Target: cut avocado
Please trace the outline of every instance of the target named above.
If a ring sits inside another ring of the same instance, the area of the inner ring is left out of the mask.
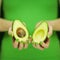
[[[34,32],[33,35],[33,43],[41,44],[44,40],[45,41],[48,34],[48,26],[47,22],[42,22]]]
[[[28,36],[29,34],[27,29],[21,21],[17,20],[16,19],[13,23],[12,29],[13,31],[13,35],[16,40],[16,41],[21,42],[26,42],[28,40]]]

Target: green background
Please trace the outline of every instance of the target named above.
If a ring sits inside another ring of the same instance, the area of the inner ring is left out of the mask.
[[[33,34],[34,30],[35,27],[38,22],[41,21],[52,20],[57,18],[57,10],[58,6],[57,8],[58,3],[57,5],[57,0],[3,0],[3,5],[4,17],[5,19],[13,21],[17,19],[21,20],[21,21],[26,23],[27,28],[31,36]],[[20,59],[21,60],[33,60],[33,59],[37,60],[41,59],[42,60],[59,60],[60,58],[59,59],[60,54],[59,41],[55,32],[53,32],[53,34],[51,38],[50,39],[50,45],[48,49],[46,49],[43,51],[36,49],[31,45],[33,44],[29,44],[28,48],[26,49],[21,50],[21,51],[17,49],[13,48],[12,43],[12,39],[8,34],[6,31],[4,38],[3,37],[2,47],[1,60],[14,60],[12,59],[16,60]]]

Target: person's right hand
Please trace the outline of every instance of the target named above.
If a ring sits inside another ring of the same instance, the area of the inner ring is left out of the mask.
[[[14,49],[15,48],[19,48],[17,49],[22,50],[23,48],[27,48],[28,46],[27,40],[25,43],[16,41],[15,37],[13,35],[12,28],[13,27],[9,28],[8,34],[12,36],[13,44]],[[21,32],[22,32],[22,31],[21,30]]]
[[[17,42],[13,36],[13,46],[14,48],[18,48],[20,50],[24,49],[22,48],[27,48],[28,46],[27,40],[26,43],[21,42]]]

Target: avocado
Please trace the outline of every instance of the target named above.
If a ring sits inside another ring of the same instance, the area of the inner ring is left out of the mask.
[[[28,40],[29,34],[27,29],[23,23],[19,20],[15,20],[13,23],[12,28],[13,33],[13,37],[14,37],[16,41],[21,42],[26,42]]]
[[[45,41],[48,34],[48,26],[47,22],[41,22],[41,23],[37,28],[37,30],[36,28],[33,34],[33,43],[35,43],[40,44]]]

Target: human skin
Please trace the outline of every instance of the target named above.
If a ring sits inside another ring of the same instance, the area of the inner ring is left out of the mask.
[[[49,26],[49,30],[48,34],[51,35],[53,34],[52,31],[60,31],[60,19],[58,19],[51,21],[47,21],[47,22]],[[5,32],[9,30],[9,29],[12,25],[12,21],[10,21],[0,18],[0,32]],[[44,41],[41,47],[38,43],[37,45],[33,44],[33,47],[37,48],[41,50],[45,49],[43,48],[48,48],[49,46],[50,40],[47,40],[46,44]],[[15,40],[14,39],[13,44],[14,48],[17,48],[18,46],[19,50],[20,50],[24,48],[27,48],[28,46],[28,44],[26,44],[20,43],[19,48],[18,45],[19,43]],[[37,23],[36,28],[37,28],[40,23],[41,22]],[[31,41],[31,38],[30,39]],[[42,48],[42,46],[43,46],[43,47]]]
[[[60,19],[57,19],[53,20],[47,21],[49,26],[49,30],[48,34],[52,35],[52,31],[60,31]],[[9,31],[9,29],[12,25],[12,21],[9,21],[5,19],[0,18],[0,32],[4,32]],[[46,43],[44,41],[41,47],[38,43],[37,45],[33,44],[34,47],[38,49],[43,50],[44,48],[48,48],[49,46],[50,41],[48,39]],[[28,44],[25,44],[16,42],[16,40],[14,40],[13,43],[14,48],[17,48],[18,46],[19,49],[20,50],[24,48],[27,48],[28,46]],[[41,23],[39,21],[39,24],[38,22],[36,26],[39,27],[37,26]],[[1,6],[1,0],[0,1],[0,8]],[[18,45],[18,43],[19,44],[19,48]],[[43,49],[42,47],[43,45]],[[31,41],[31,38],[30,39]]]

